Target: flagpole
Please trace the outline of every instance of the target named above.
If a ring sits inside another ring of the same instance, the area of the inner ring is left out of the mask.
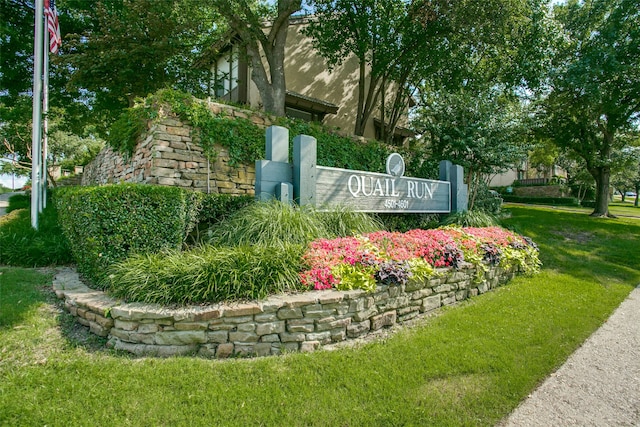
[[[44,29],[43,16],[43,0],[35,0],[34,58],[33,101],[32,126],[32,177],[31,200],[31,224],[34,229],[38,230],[38,221],[40,190],[40,162],[42,157],[41,148],[41,118],[42,114],[41,110],[42,102],[41,97],[42,93],[43,43],[44,39],[43,34]]]
[[[43,77],[43,123],[42,172],[42,193],[39,212],[41,212],[47,205],[47,183],[48,179],[47,174],[48,137],[48,122],[49,100],[49,30],[44,30],[44,66]]]

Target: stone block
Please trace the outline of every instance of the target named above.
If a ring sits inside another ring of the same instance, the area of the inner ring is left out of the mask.
[[[461,290],[457,292],[456,291],[455,300],[457,301],[461,301],[467,298],[468,292],[466,289],[465,290]]]
[[[206,343],[207,341],[206,333],[203,331],[162,331],[155,334],[155,342],[159,345],[188,345],[193,344]]]
[[[264,335],[277,334],[285,331],[285,321],[277,321],[279,322],[262,323],[257,325],[256,330],[256,334],[260,336]]]
[[[229,334],[228,331],[220,330],[222,331],[210,331],[206,333],[207,341],[207,342],[214,343],[224,343],[228,342],[228,338]]]
[[[344,293],[339,291],[333,290],[326,290],[328,291],[323,291],[318,294],[318,302],[323,305],[328,304],[334,304],[343,301],[344,297]]]
[[[132,331],[137,329],[139,324],[138,322],[124,321],[117,319],[115,319],[114,323],[114,327],[125,331]]]
[[[349,311],[349,302],[345,301],[340,302],[327,304],[323,304],[323,309],[328,310],[334,310],[336,315],[344,315],[348,313]]]
[[[346,330],[343,328],[339,328],[341,329],[336,329],[331,331],[331,341],[334,342],[340,342],[346,340]]]
[[[347,336],[350,338],[356,338],[360,336],[369,332],[371,328],[371,324],[369,320],[366,320],[362,322],[352,322],[347,328]]]
[[[310,333],[306,334],[306,341],[318,341],[322,342],[326,341],[330,341],[331,337],[331,332],[329,331],[325,331],[321,332],[315,333]]]
[[[305,340],[305,334],[303,333],[288,333],[284,332],[279,334],[280,336],[280,340],[282,343],[295,342],[301,342]]]
[[[236,355],[243,356],[250,356],[255,354],[255,345],[257,344],[251,343],[241,343],[237,342],[234,346],[234,350]]]
[[[330,321],[321,323],[319,321],[316,326],[316,332],[320,332],[328,330],[334,330],[339,328],[344,330],[347,326],[351,324],[352,320],[349,316],[349,318],[338,319],[334,319]]]
[[[184,331],[197,330],[205,330],[209,327],[207,322],[175,322],[174,326],[176,330]]]
[[[410,298],[413,300],[417,300],[422,299],[432,294],[433,294],[433,290],[430,288],[425,288],[418,290],[414,291],[410,294]]]
[[[219,344],[216,350],[216,357],[219,358],[227,358],[231,356],[233,354],[234,350],[234,344],[230,343],[225,343],[223,344]]]
[[[150,323],[146,324],[140,324],[137,329],[137,332],[140,333],[145,334],[149,334],[154,333],[159,331],[159,327],[160,326],[155,323]]]
[[[353,318],[356,322],[360,322],[370,318],[378,313],[378,309],[375,306],[368,309],[358,312],[354,314]]]
[[[258,335],[254,332],[230,332],[229,335],[229,341],[234,342],[244,342],[242,343],[257,342],[258,340]]]
[[[95,320],[99,325],[107,329],[113,328],[114,324],[114,320],[110,318],[108,318],[98,315],[96,315]]]
[[[271,348],[272,346],[270,342],[264,342],[262,343],[258,343],[254,345],[254,349],[255,355],[260,357],[269,356],[271,353]]]
[[[279,309],[277,315],[279,319],[297,319],[302,318],[304,317],[302,311],[302,309],[297,307],[284,307],[280,309]]]
[[[236,325],[241,323],[245,323],[252,322],[253,320],[253,316],[249,315],[250,316],[227,317],[226,316],[226,309],[225,312],[224,322],[228,324],[232,324]]]
[[[318,349],[319,348],[321,343],[317,341],[305,341],[307,342],[302,342],[300,345],[300,352],[312,352]]]
[[[433,295],[426,298],[423,301],[421,311],[426,312],[439,308],[442,304],[442,296],[439,294],[435,295]]]
[[[265,313],[257,314],[254,316],[254,320],[259,323],[269,322],[273,322],[278,320],[278,317],[276,312],[271,312],[269,313]]]
[[[264,335],[260,337],[260,342],[267,342],[271,343],[280,342],[280,338],[279,334],[271,334],[269,335]]]
[[[295,308],[315,304],[317,303],[317,294],[310,292],[306,292],[308,293],[303,293],[289,296],[285,301],[285,305],[290,308]]]
[[[435,293],[441,293],[439,294],[445,293],[449,293],[447,292],[451,291],[452,287],[450,284],[443,284],[434,288]]]
[[[103,327],[97,323],[93,321],[89,321],[89,326],[90,332],[96,335],[101,337],[105,337],[109,335],[109,329]]]
[[[389,311],[371,318],[371,330],[377,330],[382,328],[382,327],[395,325],[396,321],[396,310],[392,311]]]
[[[296,352],[299,350],[300,344],[299,342],[284,342],[281,344],[280,351],[283,352]]]
[[[252,322],[247,323],[237,324],[236,328],[235,330],[239,332],[255,332],[256,328],[256,324]]]

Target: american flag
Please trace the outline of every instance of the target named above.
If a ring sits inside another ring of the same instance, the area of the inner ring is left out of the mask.
[[[55,7],[54,0],[44,0],[44,11],[46,18],[47,23],[47,27],[49,34],[49,42],[50,52],[54,54],[58,53],[58,49],[61,45],[61,39],[59,23],[58,18],[57,11]]]

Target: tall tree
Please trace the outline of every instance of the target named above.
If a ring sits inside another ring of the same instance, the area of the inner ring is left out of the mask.
[[[458,2],[447,0],[360,0],[356,1],[336,0],[315,0],[316,18],[307,30],[313,37],[317,48],[327,60],[330,67],[338,65],[353,55],[359,60],[358,105],[355,133],[361,135],[368,118],[378,110],[382,119],[387,125],[386,134],[391,136],[401,114],[405,112],[417,87],[427,81],[434,87],[468,84],[472,80],[495,83],[497,79],[519,84],[531,80],[540,56],[537,35],[541,34],[539,22],[544,16],[544,0],[528,1],[493,0],[482,2]]]
[[[429,99],[419,104],[413,124],[424,140],[424,156],[440,160],[449,160],[464,167],[465,171],[465,179],[470,189],[470,209],[472,209],[475,196],[482,183],[494,175],[507,170],[526,158],[529,146],[524,138],[527,134],[527,120],[521,104],[513,98],[505,95],[498,90],[493,89],[483,93],[461,90],[454,92],[444,90],[425,94]]]
[[[608,206],[610,179],[613,153],[628,144],[622,134],[638,125],[640,118],[640,9],[636,0],[571,0],[566,4],[555,7],[555,17],[558,23],[558,35],[552,69],[549,79],[548,92],[542,102],[542,117],[548,135],[557,145],[571,150],[583,160],[588,171],[596,182],[596,203],[592,216],[609,216]]]
[[[284,67],[285,46],[289,24],[291,16],[302,8],[302,0],[277,0],[274,11],[264,2],[259,1],[255,2],[243,0],[214,0],[212,4],[225,19],[230,29],[239,35],[245,46],[252,65],[252,79],[259,91],[265,110],[279,116],[285,116],[285,105],[286,85]],[[263,62],[262,55],[267,60],[267,67]],[[271,23],[266,24],[265,19]]]
[[[184,0],[116,0],[89,2],[69,0],[68,13],[81,23],[79,30],[67,36],[66,47],[60,61],[71,70],[67,87],[88,92],[88,101],[92,106],[94,112],[102,112],[110,119],[118,115],[122,108],[132,106],[135,98],[147,95],[163,87],[174,87],[187,84],[192,91],[198,92],[198,81],[203,80],[206,74],[197,75],[197,70],[190,66],[200,49],[199,43],[205,35],[215,32],[215,17],[212,12],[192,1]]]

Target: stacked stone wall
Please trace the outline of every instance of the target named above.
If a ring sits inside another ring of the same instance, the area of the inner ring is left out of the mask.
[[[325,345],[362,337],[383,328],[407,321],[437,309],[476,296],[505,283],[515,276],[516,271],[507,271],[499,267],[491,267],[478,278],[474,267],[466,263],[460,270],[440,269],[437,277],[425,282],[411,282],[406,285],[379,286],[374,293],[357,290],[343,292],[334,290],[314,291],[291,295],[277,295],[257,302],[217,304],[171,309],[154,304],[124,303],[111,298],[82,284],[73,270],[61,270],[54,280],[53,287],[58,297],[64,300],[64,308],[97,335],[108,338],[109,346],[139,355],[168,356],[183,354],[196,354],[206,357],[226,358],[232,356],[267,356],[289,351],[313,351]]]
[[[170,114],[149,122],[147,131],[142,135],[131,156],[127,156],[115,151],[110,146],[103,149],[94,160],[85,169],[82,180],[82,185],[98,185],[121,182],[154,184],[178,187],[214,193],[241,194],[254,194],[255,176],[255,165],[243,165],[231,166],[228,150],[220,145],[214,147],[217,154],[214,162],[209,162],[200,145],[193,139],[191,126],[179,120],[175,115]],[[262,113],[244,110],[221,104],[209,103],[209,108],[215,113],[223,113],[230,117],[248,118],[257,125],[265,128],[271,124],[270,119]]]

